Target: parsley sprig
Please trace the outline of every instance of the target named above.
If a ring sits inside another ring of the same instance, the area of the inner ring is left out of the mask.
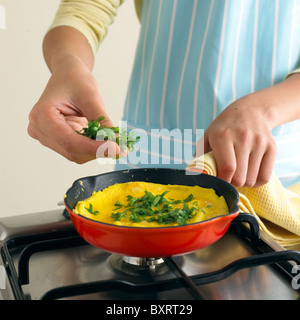
[[[95,215],[99,214],[99,211],[93,211],[93,208],[91,202],[89,205],[89,208],[85,207],[86,210],[91,214]]]
[[[127,204],[121,205],[118,200],[115,204],[115,210],[122,208],[126,210],[122,211],[117,211],[112,213],[112,217],[117,221],[121,220],[123,217],[128,219],[132,222],[137,222],[146,221],[151,222],[153,221],[162,224],[178,223],[180,225],[185,225],[188,221],[194,217],[199,209],[197,206],[189,206],[188,203],[192,201],[194,197],[191,193],[186,199],[180,200],[166,199],[165,195],[170,191],[166,191],[159,195],[155,195],[145,189],[144,195],[139,198],[128,195],[127,198]],[[177,204],[183,204],[179,207],[173,207]]]
[[[127,132],[124,128],[116,127],[111,127],[101,126],[100,122],[106,117],[99,117],[98,119],[89,121],[87,127],[83,128],[79,131],[76,130],[77,133],[95,140],[110,140],[114,141],[124,150],[128,149],[130,151],[134,151],[134,147],[136,143],[140,140],[140,137],[135,137],[135,132]]]

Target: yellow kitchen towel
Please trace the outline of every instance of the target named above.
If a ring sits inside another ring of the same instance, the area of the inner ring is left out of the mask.
[[[292,247],[300,244],[300,182],[288,188],[284,188],[277,176],[273,173],[272,177],[269,183],[257,188],[251,188],[243,187],[237,189],[240,196],[240,201],[239,205],[242,212],[247,212],[255,215],[262,230],[284,247]],[[213,176],[217,176],[217,168],[213,152],[211,152],[194,159],[188,164],[187,169],[206,173]]]

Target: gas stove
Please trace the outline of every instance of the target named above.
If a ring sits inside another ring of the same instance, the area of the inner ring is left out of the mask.
[[[58,210],[4,218],[0,219],[0,300],[47,300],[51,299],[74,300],[180,300],[294,300],[300,299],[300,247],[287,250],[283,248],[260,229],[256,220],[252,215],[238,216],[232,223],[225,235],[214,244],[195,252],[175,257],[155,257],[151,258],[125,257],[104,251],[85,242],[76,232],[66,212],[62,208]]]

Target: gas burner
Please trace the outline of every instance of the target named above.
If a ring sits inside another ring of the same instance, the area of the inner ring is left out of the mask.
[[[149,267],[149,269],[154,270],[156,266],[162,263],[164,263],[164,260],[161,258],[147,258],[131,257],[123,256],[124,263],[125,262],[129,264],[145,267]]]
[[[116,270],[123,273],[136,276],[147,275],[161,275],[171,271],[166,264],[163,258],[149,258],[133,257],[123,256],[115,254],[112,254],[109,259],[111,266]],[[176,257],[177,263],[181,264],[183,257]]]

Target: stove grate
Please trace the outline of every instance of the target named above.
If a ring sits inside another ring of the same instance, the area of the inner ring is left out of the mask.
[[[234,273],[242,269],[254,267],[262,265],[273,264],[277,264],[281,262],[293,261],[298,265],[300,265],[300,252],[291,250],[290,251],[266,253],[240,259],[234,262],[222,269],[214,272],[192,276],[187,276],[173,258],[165,258],[164,261],[176,276],[176,279],[171,279],[167,280],[143,283],[135,283],[123,280],[101,281],[74,285],[56,288],[47,292],[41,299],[58,299],[111,290],[122,290],[137,293],[145,292],[145,290],[152,291],[172,290],[180,288],[184,286],[188,291],[192,299],[199,300],[208,299],[198,286],[222,280],[228,277]]]

